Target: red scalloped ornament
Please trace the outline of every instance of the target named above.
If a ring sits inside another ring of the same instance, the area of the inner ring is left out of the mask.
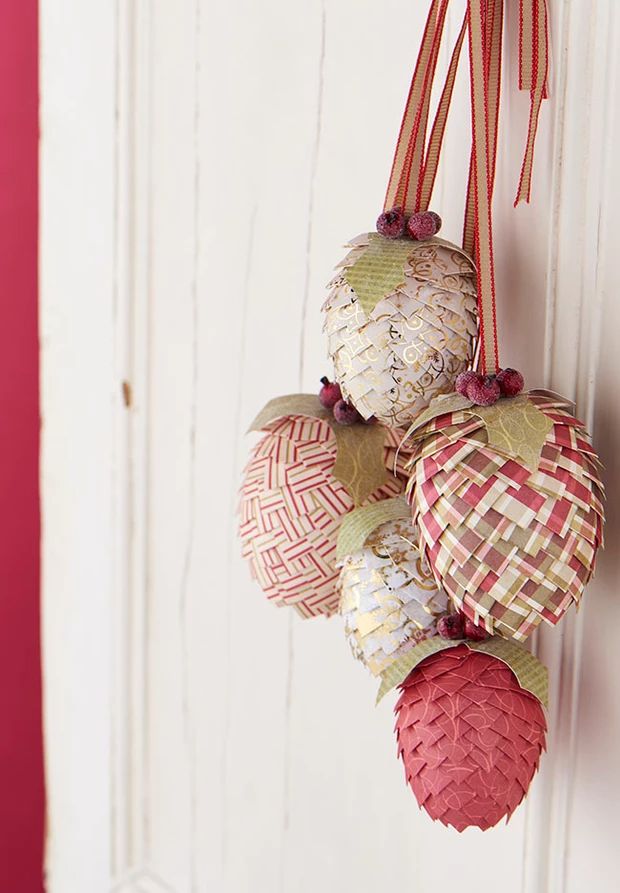
[[[510,817],[526,795],[545,746],[546,720],[541,704],[533,694],[521,688],[512,670],[499,659],[461,644],[428,657],[413,670],[401,685],[401,694],[395,708],[398,752],[403,761],[407,781],[420,805],[432,818],[461,831],[472,826],[485,830]]]

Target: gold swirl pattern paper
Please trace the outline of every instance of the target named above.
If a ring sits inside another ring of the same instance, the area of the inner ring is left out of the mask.
[[[537,697],[543,706],[548,707],[548,670],[535,656],[522,646],[500,637],[494,637],[482,642],[475,642],[467,640],[448,640],[435,636],[420,643],[395,661],[381,675],[381,682],[376,703],[380,702],[386,694],[402,683],[412,670],[427,657],[439,651],[455,647],[463,644],[472,650],[481,651],[496,657],[508,666],[514,673],[521,687]]]
[[[346,635],[354,656],[363,662],[373,675],[378,675],[417,644],[435,633],[437,618],[447,611],[447,597],[438,588],[427,564],[420,554],[417,544],[417,535],[410,520],[395,520],[382,524],[368,536],[364,547],[345,559],[338,585],[341,593],[340,612],[343,616]]]
[[[493,443],[494,415],[488,428],[486,413],[461,409],[436,416],[414,432],[412,440],[417,446],[411,460],[412,474],[407,490],[424,549],[435,575],[452,600],[474,623],[484,625],[488,632],[524,641],[542,620],[554,626],[573,602],[578,603],[594,569],[596,553],[602,542],[604,508],[599,461],[582,424],[572,415],[570,404],[546,393],[530,392],[526,398],[535,414],[523,411],[525,402],[516,403],[518,412],[510,411],[511,425],[502,427],[501,449]],[[548,429],[534,469],[526,461],[522,444],[541,437],[544,426]],[[519,448],[507,453],[504,436]],[[543,414],[549,424],[541,426],[537,413]]]
[[[374,416],[388,426],[406,426],[438,395],[453,391],[456,376],[471,364],[477,333],[475,271],[471,260],[457,247],[436,239],[418,243],[407,240],[387,240],[377,234],[367,234],[353,240],[351,249],[330,285],[330,292],[324,306],[328,351],[344,396],[353,403],[364,418]]]
[[[358,508],[346,515],[342,522],[338,538],[337,551],[338,560],[342,560],[353,553],[361,550],[370,534],[379,526],[389,521],[410,519],[410,508],[403,495]]]
[[[304,618],[336,613],[338,606],[336,552],[338,533],[342,518],[354,508],[353,497],[333,473],[340,447],[331,425],[326,419],[309,414],[318,403],[317,416],[323,411],[317,398],[297,400],[295,396],[271,401],[253,424],[266,434],[252,450],[242,481],[239,509],[240,519],[239,529],[243,555],[249,562],[252,574],[271,601],[280,606],[291,606]],[[366,502],[372,503],[402,494],[406,481],[405,464],[409,454],[397,452],[403,432],[383,429],[371,435],[377,443],[381,434],[379,454],[382,459],[384,482],[366,496]],[[375,426],[358,425],[361,431],[367,432]],[[292,406],[303,407],[301,414],[292,413]]]

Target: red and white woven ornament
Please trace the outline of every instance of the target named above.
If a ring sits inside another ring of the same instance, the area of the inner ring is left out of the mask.
[[[499,369],[492,224],[492,197],[495,162],[500,67],[501,27],[494,41],[484,29],[496,30],[496,18],[488,19],[490,9],[502,16],[502,0],[468,0],[473,138],[473,158],[465,238],[475,243],[478,274],[481,376],[472,372],[456,383],[461,396],[438,400],[412,427],[418,447],[414,457],[410,494],[424,549],[438,582],[470,619],[501,635],[524,640],[542,619],[554,625],[573,601],[577,602],[594,569],[594,559],[602,538],[603,513],[599,463],[583,426],[573,415],[569,401],[540,392],[514,398],[524,381],[517,371]],[[547,26],[544,0],[526,3],[531,29],[523,29],[522,65],[534,52],[536,65],[528,69],[531,91],[530,129],[517,200],[528,198],[537,114],[546,90],[547,64]]]
[[[382,500],[402,493],[406,479],[404,468],[405,456],[396,459],[396,452],[402,433],[374,425],[355,425],[336,431],[315,397],[301,395],[316,404],[316,415],[276,411],[253,427],[267,433],[253,449],[244,473],[240,494],[240,534],[243,555],[250,563],[252,573],[269,599],[279,606],[292,606],[303,618],[333,614],[338,608],[336,553],[337,538],[342,517],[353,509],[358,497],[360,504]],[[334,472],[337,461],[345,472],[336,477]],[[396,477],[393,471],[396,460]]]
[[[575,419],[567,402],[547,394],[531,392],[526,399],[504,400],[488,408],[470,406],[435,416],[412,435],[418,444],[413,457],[409,493],[424,550],[436,577],[456,606],[477,624],[484,625],[488,632],[524,640],[542,620],[554,625],[573,602],[577,603],[594,569],[596,552],[602,541],[603,509],[600,464],[582,424]],[[538,431],[543,443],[533,466],[507,444],[495,443],[496,429],[484,423],[503,419],[517,432],[532,435],[539,418],[547,423],[548,433]]]
[[[396,705],[398,753],[403,761],[407,781],[420,805],[432,818],[461,831],[472,826],[485,830],[510,817],[526,794],[545,746],[546,720],[541,704],[536,696],[521,686],[510,667],[493,655],[460,644],[425,658],[401,684],[401,694]]]

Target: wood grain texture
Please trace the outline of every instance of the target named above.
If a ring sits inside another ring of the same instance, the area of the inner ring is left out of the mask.
[[[396,755],[390,699],[374,709],[375,684],[350,657],[338,619],[306,621],[266,603],[241,560],[236,535],[236,491],[252,436],[244,433],[257,410],[274,395],[315,388],[327,368],[320,312],[325,286],[346,239],[371,227],[380,206],[423,18],[425,5],[357,0],[262,1],[140,0],[99,9],[43,0],[42,286],[44,418],[44,580],[48,774],[50,786],[49,887],[50,892],[306,893],[403,888],[428,893],[459,883],[461,893],[495,891],[499,875],[504,893],[572,893],[610,890],[616,817],[607,791],[620,783],[612,761],[620,736],[614,685],[618,651],[605,641],[606,615],[614,619],[618,520],[611,504],[606,551],[578,616],[539,636],[536,647],[553,672],[550,748],[529,799],[506,827],[459,835],[428,822],[407,791]],[[613,0],[589,6],[570,0],[551,5],[554,57],[551,98],[542,109],[532,206],[512,208],[527,124],[528,96],[516,93],[517,11],[508,3],[508,45],[496,197],[496,242],[503,362],[523,369],[530,384],[551,386],[576,399],[607,465],[607,486],[617,488],[617,317],[613,241],[619,229],[614,147],[620,146],[616,100],[620,38]],[[459,77],[435,199],[448,238],[459,239],[469,147],[466,71]],[[455,3],[446,28],[454,40],[463,6]],[[67,34],[61,9],[75,17]]]

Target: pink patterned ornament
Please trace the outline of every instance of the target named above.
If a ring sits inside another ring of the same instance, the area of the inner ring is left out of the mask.
[[[279,606],[292,606],[303,618],[334,614],[338,608],[336,553],[337,538],[342,517],[354,508],[354,501],[345,487],[332,473],[337,457],[337,440],[331,425],[324,419],[293,415],[280,417],[262,428],[267,432],[253,450],[245,470],[240,495],[240,534],[243,555],[250,563],[252,573],[269,599]],[[407,453],[396,454],[403,432],[382,428],[385,432],[384,451],[386,481],[367,497],[368,503],[402,494],[407,478],[404,466],[408,457]],[[375,426],[364,426],[364,431],[372,432]]]

